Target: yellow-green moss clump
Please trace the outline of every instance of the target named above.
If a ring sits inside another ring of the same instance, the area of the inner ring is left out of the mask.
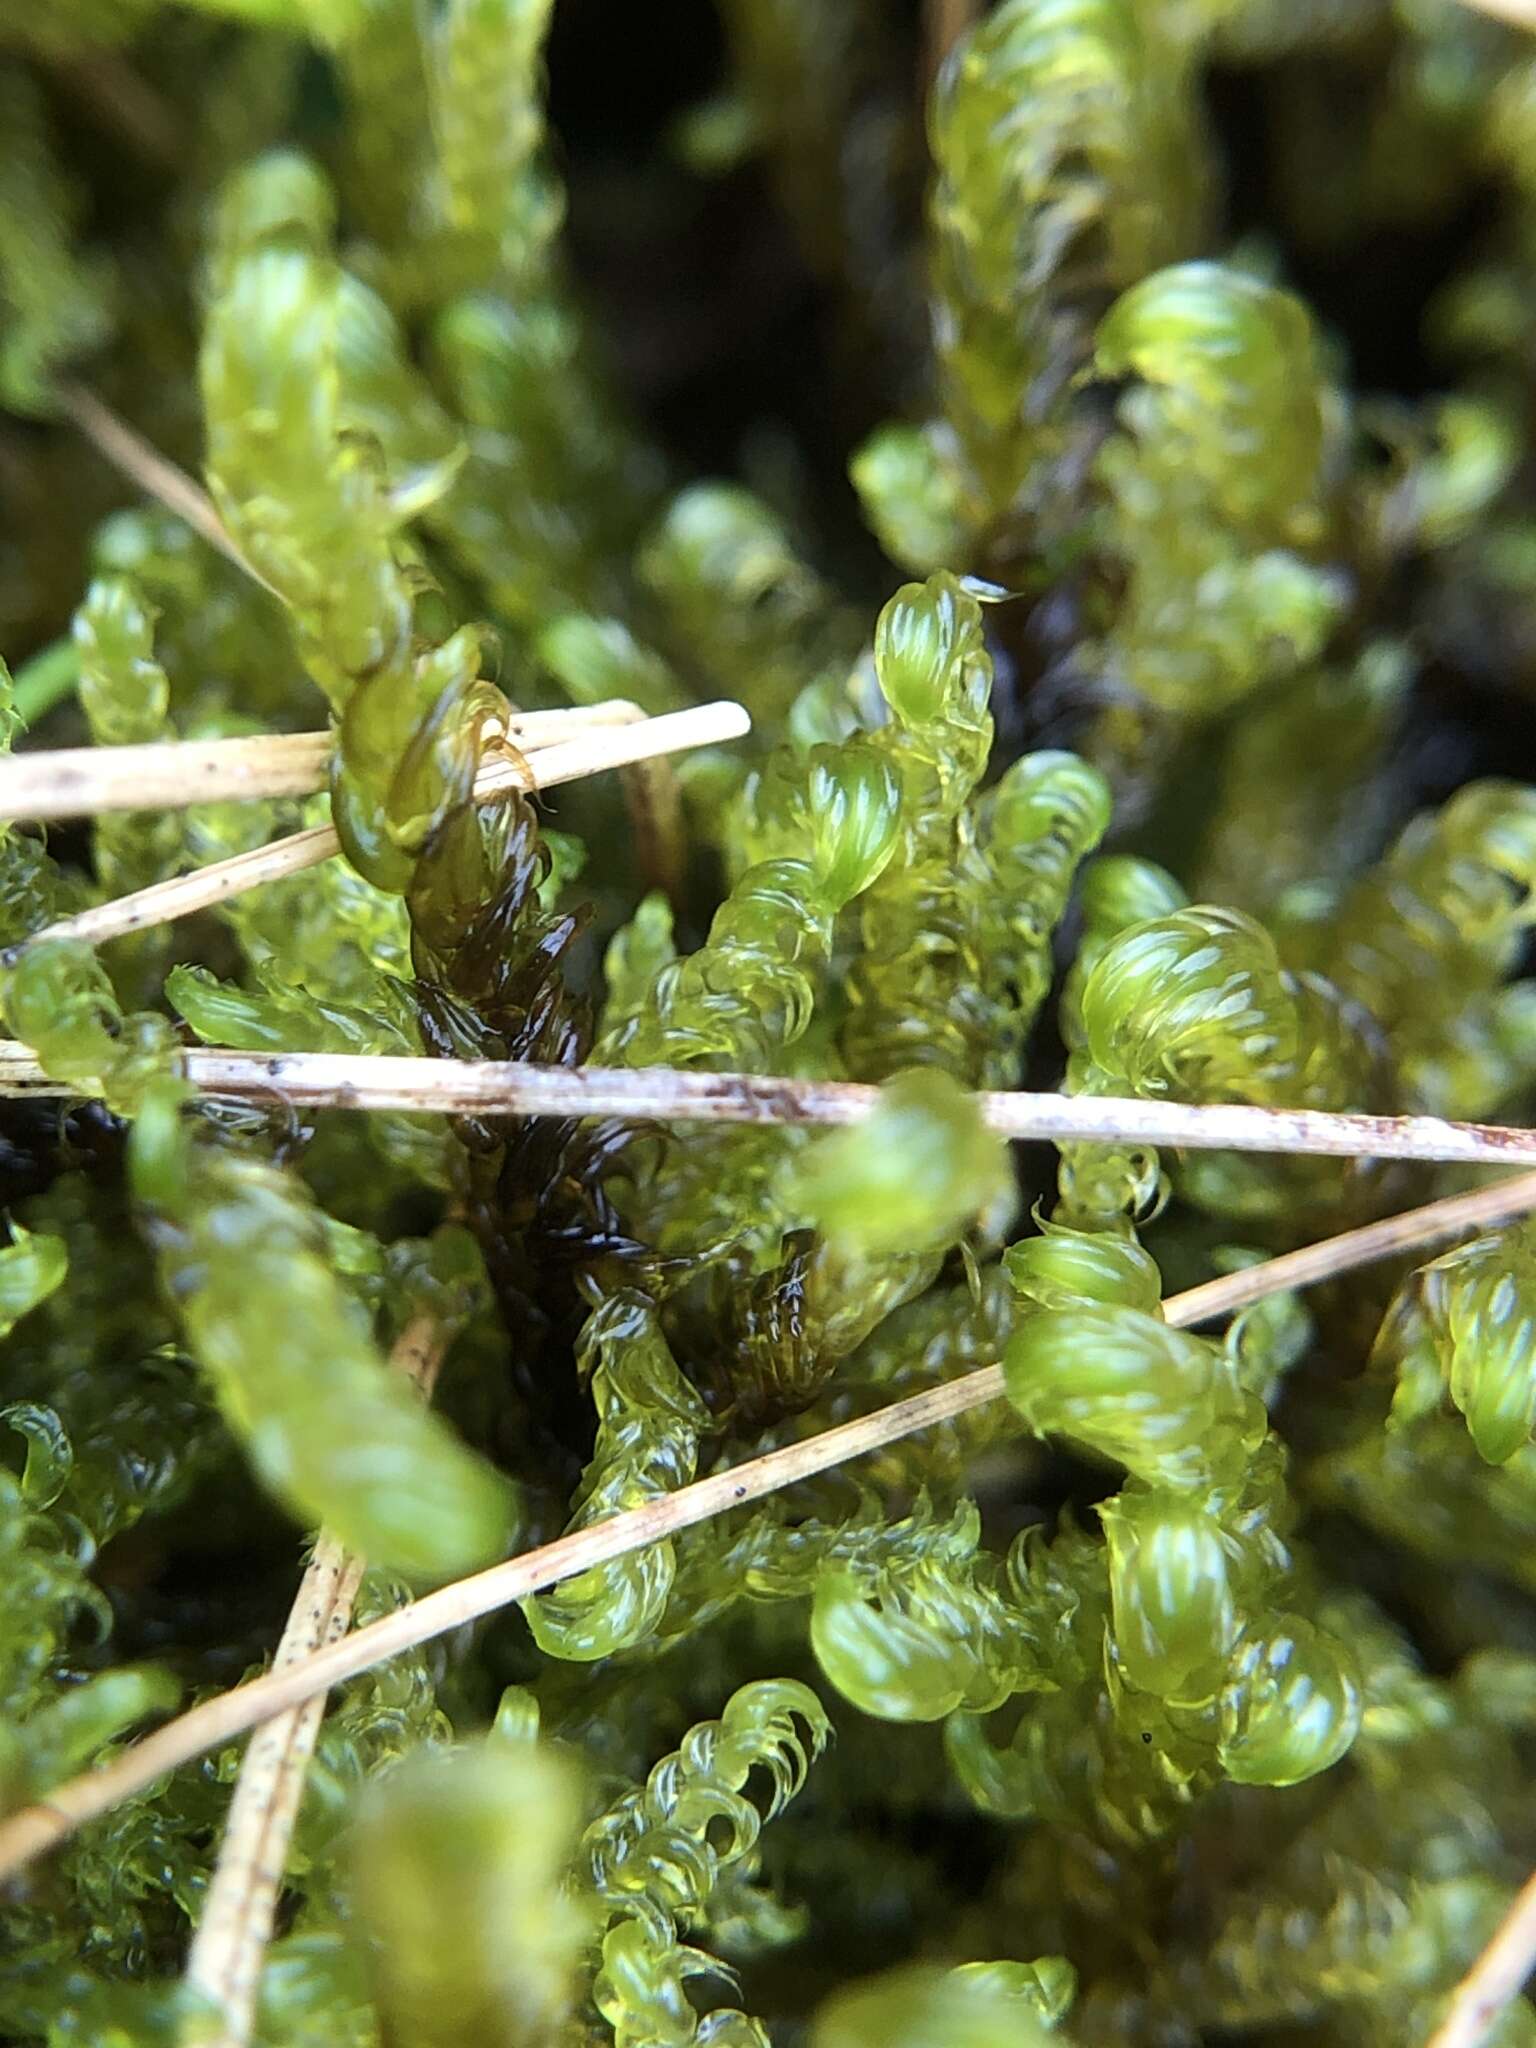
[[[719,0],[426,0],[0,0],[0,744],[107,745],[333,727],[332,786],[319,797],[0,830],[0,996],[7,1027],[76,1098],[1,1103],[0,1808],[34,1801],[146,1724],[269,1657],[317,1524],[369,1558],[359,1614],[981,1365],[1001,1363],[1008,1399],[583,1574],[341,1688],[321,1729],[262,1976],[255,2038],[267,2048],[1295,2048],[1421,2044],[1536,1854],[1536,1236],[1527,1224],[1194,1334],[1162,1319],[1165,1291],[1449,1189],[1433,1170],[1080,1144],[1008,1158],[977,1109],[984,1088],[1522,1120],[1536,1103],[1536,418],[1536,71],[1520,32],[1457,6],[1266,0]],[[0,2036],[22,2048],[194,2048],[210,2016],[182,1981],[235,1771],[235,1751],[177,1771],[83,1830],[0,1898]],[[604,1063],[879,1083],[876,1115],[850,1132],[383,1114],[194,1100],[174,1056],[186,1044]],[[751,739],[680,760],[631,802],[607,782],[476,811],[469,791],[505,712],[624,697],[655,713],[726,695],[751,709]],[[74,911],[332,817],[345,857],[101,952],[36,933]],[[115,478],[73,425],[84,386],[205,483],[231,552]],[[449,1345],[430,1409],[385,1364],[393,1339],[428,1312]],[[1493,2039],[1536,2045],[1536,2012],[1517,2000]]]

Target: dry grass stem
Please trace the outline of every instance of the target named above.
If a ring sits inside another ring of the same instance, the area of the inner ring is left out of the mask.
[[[314,827],[240,855],[148,887],[63,920],[33,935],[33,940],[75,939],[94,944],[161,925],[219,904],[263,884],[282,879],[332,857],[340,851],[340,842],[331,826]]]
[[[306,1774],[324,1711],[324,1695],[316,1695],[257,1727],[242,1761],[217,1859],[189,1955],[185,1978],[196,2008],[186,2033],[186,2048],[244,2048],[251,2039],[262,1960],[269,1941]],[[365,1561],[349,1554],[334,1535],[321,1531],[272,1663],[274,1670],[288,1670],[347,1633]],[[443,1355],[443,1331],[434,1319],[424,1315],[410,1322],[391,1352],[390,1364],[429,1394]]]
[[[1002,1367],[991,1365],[687,1486],[437,1590],[292,1664],[200,1704],[111,1759],[0,1822],[0,1881],[10,1876],[85,1824],[183,1764],[381,1662],[581,1573],[980,1406],[1003,1394]],[[1269,1295],[1319,1281],[1375,1260],[1503,1222],[1536,1206],[1536,1174],[1527,1174],[1390,1219],[1216,1279],[1164,1303],[1169,1321],[1185,1326],[1235,1312]]]
[[[616,1116],[678,1124],[695,1122],[845,1126],[864,1120],[880,1100],[880,1090],[868,1084],[649,1068],[566,1067],[536,1063],[456,1061],[410,1056],[290,1052],[268,1053],[189,1048],[180,1056],[185,1075],[202,1093],[250,1099],[274,1098],[298,1106],[423,1112],[571,1117]],[[1494,1165],[1536,1161],[1536,1130],[1411,1116],[1396,1117],[994,1090],[977,1097],[987,1126],[1010,1140],[1131,1143],[1150,1147]],[[81,1092],[46,1075],[36,1058],[15,1041],[0,1041],[0,1096],[47,1097]],[[289,842],[240,858],[256,865]],[[78,932],[95,913],[86,913],[63,928]]]
[[[622,771],[622,785],[638,879],[645,890],[659,890],[675,905],[679,905],[687,852],[687,837],[680,781],[672,760],[658,757]]]
[[[185,137],[176,109],[118,53],[107,51],[55,64],[52,72],[94,120],[132,146],[146,161],[166,169],[181,170],[185,160]]]
[[[1464,3],[1490,16],[1528,30],[1536,30],[1536,0],[1464,0]],[[1438,2041],[1432,2048],[1438,2048]]]
[[[325,1706],[324,1696],[316,1696],[258,1726],[248,1744],[230,1806],[218,1859],[198,1923],[185,1975],[193,2009],[183,2033],[184,2048],[244,2048],[251,2036],[262,1961],[270,1938],[293,1830]],[[273,1670],[286,1670],[346,1634],[364,1566],[327,1533],[321,1533],[273,1661]]]
[[[43,821],[123,811],[178,809],[205,803],[303,797],[324,790],[334,743],[329,731],[196,741],[25,752],[0,757],[0,820]],[[505,739],[525,756],[599,727],[634,724],[644,719],[638,707],[621,700],[594,706],[513,714],[505,729]]]
[[[68,417],[113,467],[192,528],[245,574],[277,598],[280,594],[249,562],[222,521],[211,499],[189,475],[157,450],[84,386],[67,385],[58,392],[60,405]]]
[[[491,802],[515,792],[530,793],[656,757],[742,737],[751,724],[745,708],[726,699],[686,710],[623,724],[599,724],[539,748],[529,759],[516,752],[490,760],[475,783],[476,802]],[[342,848],[333,828],[322,825],[108,902],[41,930],[29,940],[72,938],[95,944],[167,923],[334,857]]]
[[[306,796],[323,787],[332,744],[328,733],[306,733],[179,743],[85,748],[13,754],[0,759],[0,818],[22,821],[45,821],[113,812],[182,808],[198,803]]]
[[[924,53],[925,87],[931,87],[952,47],[975,21],[980,11],[979,0],[927,0],[925,11],[925,44]]]
[[[1519,1994],[1536,1964],[1536,1872],[1519,1891],[1490,1942],[1453,1993],[1447,2014],[1428,2044],[1428,2048],[1480,2048],[1493,2032],[1505,2010]]]

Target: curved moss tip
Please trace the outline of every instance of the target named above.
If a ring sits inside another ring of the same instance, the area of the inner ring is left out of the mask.
[[[925,2048],[940,2041],[948,2048],[1049,2048],[1053,2026],[1072,1997],[1073,1974],[1061,1957],[1030,1963],[1008,1962],[975,1963],[948,1970],[918,1964],[846,1989],[825,2003],[816,2014],[810,2036],[812,2048]]]
[[[816,1144],[807,1155],[799,1177],[799,1199],[819,1228],[840,1242],[868,1254],[920,1249],[952,1241],[1007,1198],[1011,1183],[1005,1142],[986,1128],[979,1101],[940,1069],[913,1069],[890,1080],[867,1119]]]
[[[512,1740],[501,1732],[476,1746],[408,1758],[360,1802],[351,1843],[352,1888],[382,2017],[400,2048],[460,2048],[467,2040],[507,2048],[540,2048],[567,2019],[574,2003],[578,1956],[590,1933],[591,1915],[567,1883],[582,1806],[581,1778],[572,1760],[531,1738]]]

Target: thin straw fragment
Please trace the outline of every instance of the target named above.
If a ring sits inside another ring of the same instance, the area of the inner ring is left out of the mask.
[[[283,1670],[274,1670],[195,1707],[116,1756],[0,1822],[0,1880],[7,1878],[81,1826],[189,1760],[372,1666],[590,1569],[997,1399],[1005,1391],[1001,1366],[991,1365],[680,1489],[432,1592]],[[1317,1282],[1371,1261],[1506,1221],[1536,1206],[1535,1173],[1442,1201],[1219,1278],[1164,1303],[1165,1316],[1180,1327],[1234,1312],[1274,1293]]]
[[[179,115],[150,82],[118,53],[106,50],[64,61],[53,58],[52,73],[97,123],[130,144],[147,162],[163,169],[180,170],[185,162],[187,138]]]
[[[538,749],[529,760],[516,755],[491,760],[481,773],[473,791],[476,802],[491,802],[514,792],[530,793],[647,759],[741,737],[751,728],[746,709],[728,699],[627,724],[597,727]],[[45,928],[25,942],[69,938],[95,944],[167,923],[224,902],[254,887],[286,877],[338,855],[342,845],[332,826],[313,828],[116,899]]]
[[[1481,2048],[1536,1967],[1536,1873],[1532,1874],[1517,1894],[1491,1940],[1453,1993],[1445,2018],[1431,2038],[1427,2048]]]
[[[228,900],[262,884],[281,879],[335,856],[340,850],[340,842],[331,826],[315,827],[114,900],[44,928],[28,941],[74,939],[93,944],[159,926]]]
[[[1536,30],[1536,0],[1464,0],[1464,3],[1485,14],[1527,30]],[[1439,2048],[1438,2036],[1431,2048]]]
[[[263,1955],[270,1938],[293,1830],[325,1705],[324,1695],[318,1694],[263,1723],[255,1732],[243,1758],[213,1875],[206,1893],[187,1964],[186,1982],[196,2008],[187,2028],[188,2048],[245,2048],[251,2037]],[[333,1533],[322,1531],[297,1593],[273,1662],[273,1670],[287,1670],[346,1634],[366,1561],[348,1553]],[[392,1349],[389,1363],[428,1395],[442,1360],[445,1331],[430,1315],[412,1319]]]
[[[84,386],[67,385],[56,394],[64,412],[110,464],[181,519],[251,579],[274,596],[281,596],[240,550],[209,497],[187,473],[171,462]]]
[[[979,11],[977,0],[926,0],[923,83],[925,98],[954,46],[973,24]]]
[[[334,742],[328,731],[208,740],[26,752],[0,757],[0,820],[45,821],[113,812],[179,809],[206,803],[304,797],[324,789]],[[600,705],[514,714],[507,724],[505,738],[525,755],[602,726],[635,724],[644,720],[639,708],[621,699]]]
[[[443,1113],[570,1117],[615,1116],[647,1121],[845,1126],[863,1121],[880,1099],[880,1090],[868,1084],[651,1067],[633,1069],[446,1060],[410,1056],[189,1049],[180,1055],[183,1074],[203,1094],[283,1101],[297,1106]],[[995,1090],[977,1096],[985,1124],[1008,1140],[1136,1143],[1150,1147],[1475,1164],[1536,1163],[1536,1130],[1415,1116],[1399,1117]],[[49,1077],[23,1045],[0,1040],[0,1096],[50,1097],[81,1092]],[[272,848],[240,858],[256,864]]]

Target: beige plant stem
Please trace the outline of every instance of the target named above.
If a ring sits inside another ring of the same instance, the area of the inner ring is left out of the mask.
[[[1536,30],[1536,0],[1463,0],[1466,4],[1485,14],[1526,30]]]
[[[925,11],[924,87],[931,87],[951,49],[960,38],[974,23],[980,10],[979,0],[927,0]]]
[[[1536,1967],[1536,1873],[1532,1874],[1517,1894],[1495,1934],[1453,1994],[1446,2016],[1432,2037],[1427,2048],[1481,2048]]]
[[[293,1664],[208,1700],[0,1823],[0,1880],[7,1878],[88,1822],[179,1766],[379,1663],[590,1569],[987,1403],[1003,1394],[1002,1367],[991,1365],[687,1486],[438,1590]],[[1269,1295],[1317,1282],[1355,1267],[1498,1223],[1536,1207],[1536,1173],[1420,1208],[1212,1281],[1164,1303],[1169,1321],[1185,1326],[1237,1311]]]
[[[328,731],[194,741],[25,752],[0,757],[0,819],[39,822],[113,812],[179,809],[198,804],[304,797],[325,789],[334,740]],[[504,737],[525,756],[598,727],[639,723],[644,715],[637,706],[616,699],[601,705],[513,714]]]
[[[186,135],[177,112],[144,77],[119,54],[109,49],[65,60],[55,59],[51,65],[52,74],[95,123],[133,147],[146,161],[164,169],[181,170],[185,159]]]
[[[573,1117],[616,1116],[678,1124],[694,1122],[847,1126],[867,1118],[881,1097],[869,1084],[647,1068],[566,1067],[536,1063],[456,1061],[407,1056],[294,1052],[268,1053],[189,1048],[179,1056],[185,1077],[203,1094],[278,1100],[298,1106],[446,1113]],[[994,1090],[977,1096],[986,1125],[1009,1140],[1134,1143],[1152,1147],[1494,1165],[1536,1161],[1536,1130],[1414,1116],[1401,1117]],[[14,1041],[0,1041],[0,1098],[80,1094],[80,1088],[50,1079],[32,1053]]]
[[[67,385],[57,394],[63,411],[111,465],[182,520],[273,597],[280,594],[249,562],[220,518],[211,500],[195,481],[149,443],[84,386]]]
[[[306,1773],[324,1711],[324,1695],[316,1695],[263,1723],[255,1732],[242,1760],[213,1875],[204,1899],[185,1974],[194,2009],[183,2030],[184,2048],[245,2048],[251,2038],[262,1959],[270,1937]],[[366,1561],[348,1553],[333,1533],[322,1531],[297,1593],[272,1666],[286,1670],[346,1634]],[[413,1318],[391,1351],[390,1364],[429,1394],[442,1359],[444,1330],[433,1317]]]
[[[173,743],[21,752],[0,758],[0,819],[42,822],[114,812],[183,808],[197,803],[300,797],[323,788],[332,745],[329,733],[305,733]]]
[[[491,802],[514,792],[530,793],[656,757],[741,737],[751,727],[747,712],[740,705],[725,700],[630,723],[594,726],[538,749],[531,757],[494,758],[482,771],[473,790],[476,802]],[[103,904],[37,932],[27,944],[46,939],[73,938],[95,944],[166,923],[222,903],[254,887],[289,876],[337,855],[342,848],[333,827],[315,827]]]
[[[676,907],[680,905],[687,850],[687,832],[683,809],[681,784],[672,759],[663,757],[637,764],[623,771],[623,790],[637,878],[645,890],[660,890]]]

